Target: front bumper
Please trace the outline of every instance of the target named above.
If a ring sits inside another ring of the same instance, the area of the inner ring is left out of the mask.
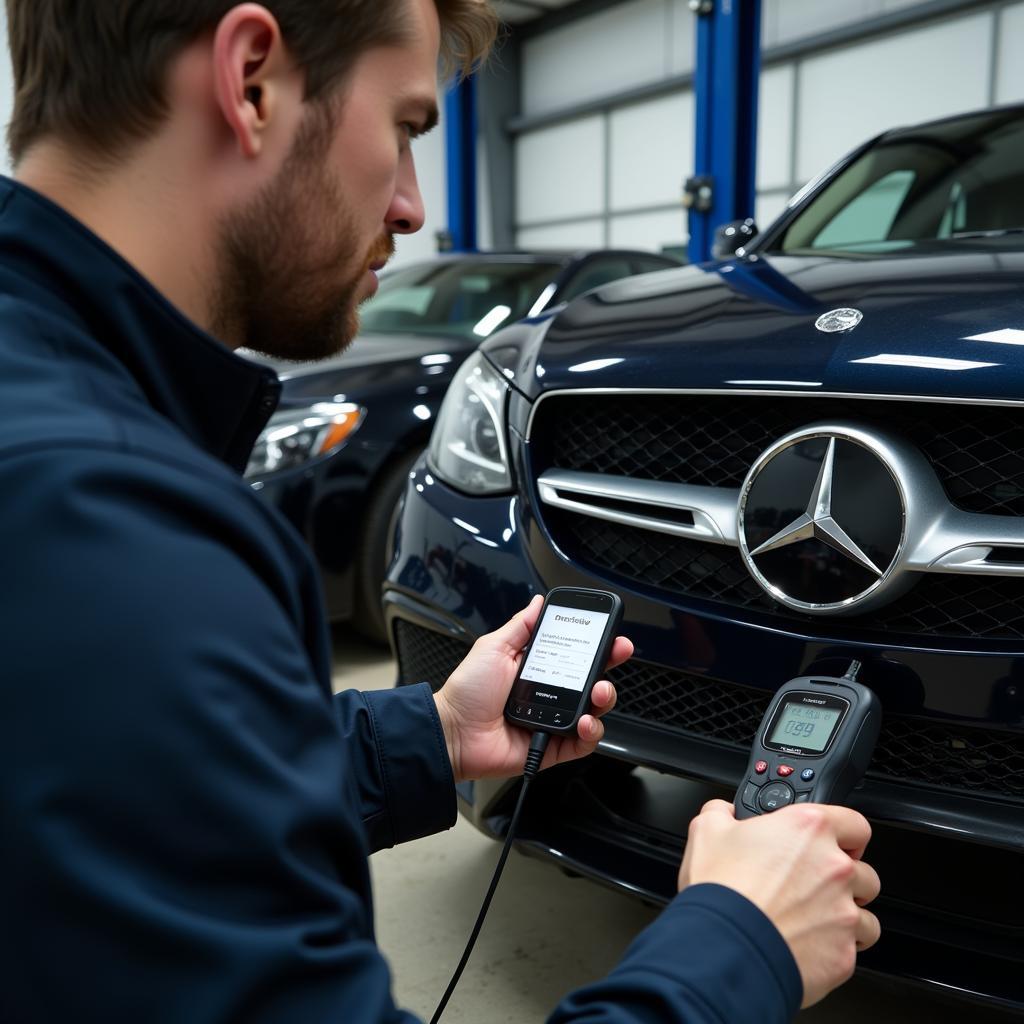
[[[778,683],[840,657],[858,657],[875,667],[883,697],[888,679],[903,680],[908,670],[917,678],[972,679],[978,707],[985,705],[978,692],[1011,672],[1010,659],[924,650],[837,648],[816,639],[759,629],[688,609],[664,606],[618,586],[627,606],[623,630],[637,645],[634,663],[660,686],[687,684],[703,714],[655,722],[636,713],[640,705],[621,700],[628,713],[612,713],[599,754],[586,763],[544,773],[525,813],[517,845],[570,871],[659,903],[671,898],[688,820],[712,796],[730,799],[745,767],[744,718],[727,699],[730,691],[768,696]],[[884,896],[877,903],[885,937],[863,960],[864,968],[1024,1011],[1019,974],[1024,965],[1024,899],[1019,881],[1024,861],[1024,808],[1019,802],[871,775],[850,802],[870,818],[875,830],[869,857],[882,876]],[[553,549],[521,497],[467,499],[438,482],[421,464],[411,483],[400,528],[399,556],[390,574],[384,604],[404,683],[426,678],[438,687],[477,636],[508,620],[535,594],[556,585],[608,586],[574,568]],[[480,829],[497,836],[506,831],[515,782],[461,786],[461,808]],[[625,698],[638,679],[627,672],[615,680]],[[951,716],[948,711],[936,718],[937,729]],[[949,694],[951,710],[963,698]],[[944,698],[929,694],[929,707]]]

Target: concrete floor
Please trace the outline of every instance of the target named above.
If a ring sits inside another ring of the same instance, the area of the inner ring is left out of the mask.
[[[639,930],[654,917],[656,912],[631,898],[561,874],[556,868],[512,851],[476,948],[443,1019],[450,1024],[540,1024],[565,992],[606,973]],[[452,831],[375,854],[371,862],[374,879],[378,941],[391,965],[397,1002],[429,1020],[459,959],[479,909],[500,849],[461,819]],[[799,1018],[807,1024],[894,1024],[919,1020],[934,1024],[985,1024],[1010,1020],[1006,1014],[987,1013],[858,977]],[[395,668],[389,657],[346,631],[335,630],[335,688],[386,688],[394,684]],[[757,1021],[757,1006],[752,1002],[750,1021]]]

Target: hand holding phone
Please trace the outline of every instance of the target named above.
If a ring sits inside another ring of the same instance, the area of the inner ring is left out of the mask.
[[[554,589],[547,595],[536,627],[525,651],[505,708],[505,718],[515,725],[556,735],[574,735],[581,717],[590,710],[592,686],[603,676],[622,617],[622,600],[613,592],[565,587]]]

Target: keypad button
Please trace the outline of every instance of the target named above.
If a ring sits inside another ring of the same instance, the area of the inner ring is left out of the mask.
[[[764,812],[771,812],[793,803],[794,799],[794,792],[788,784],[778,782],[769,784],[760,790],[758,798],[758,805]]]
[[[763,760],[760,760],[755,763],[754,769],[755,773],[760,775],[766,773],[769,766],[767,761]]]
[[[802,780],[806,782],[812,780],[815,776],[815,770],[811,768],[807,768],[802,771],[800,776]]]
[[[741,801],[745,806],[752,810],[756,810],[757,795],[759,791],[759,786],[752,782],[748,782],[745,787],[742,794]]]
[[[794,768],[791,766],[783,764],[778,766],[777,771],[777,775],[780,777],[788,777],[794,772]]]
[[[796,794],[795,803],[801,803],[810,801],[811,793],[810,791],[804,791]]]

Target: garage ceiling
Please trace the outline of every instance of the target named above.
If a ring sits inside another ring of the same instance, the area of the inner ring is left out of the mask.
[[[511,24],[521,24],[537,19],[553,11],[559,10],[568,6],[577,0],[495,0],[494,6],[502,20]]]

